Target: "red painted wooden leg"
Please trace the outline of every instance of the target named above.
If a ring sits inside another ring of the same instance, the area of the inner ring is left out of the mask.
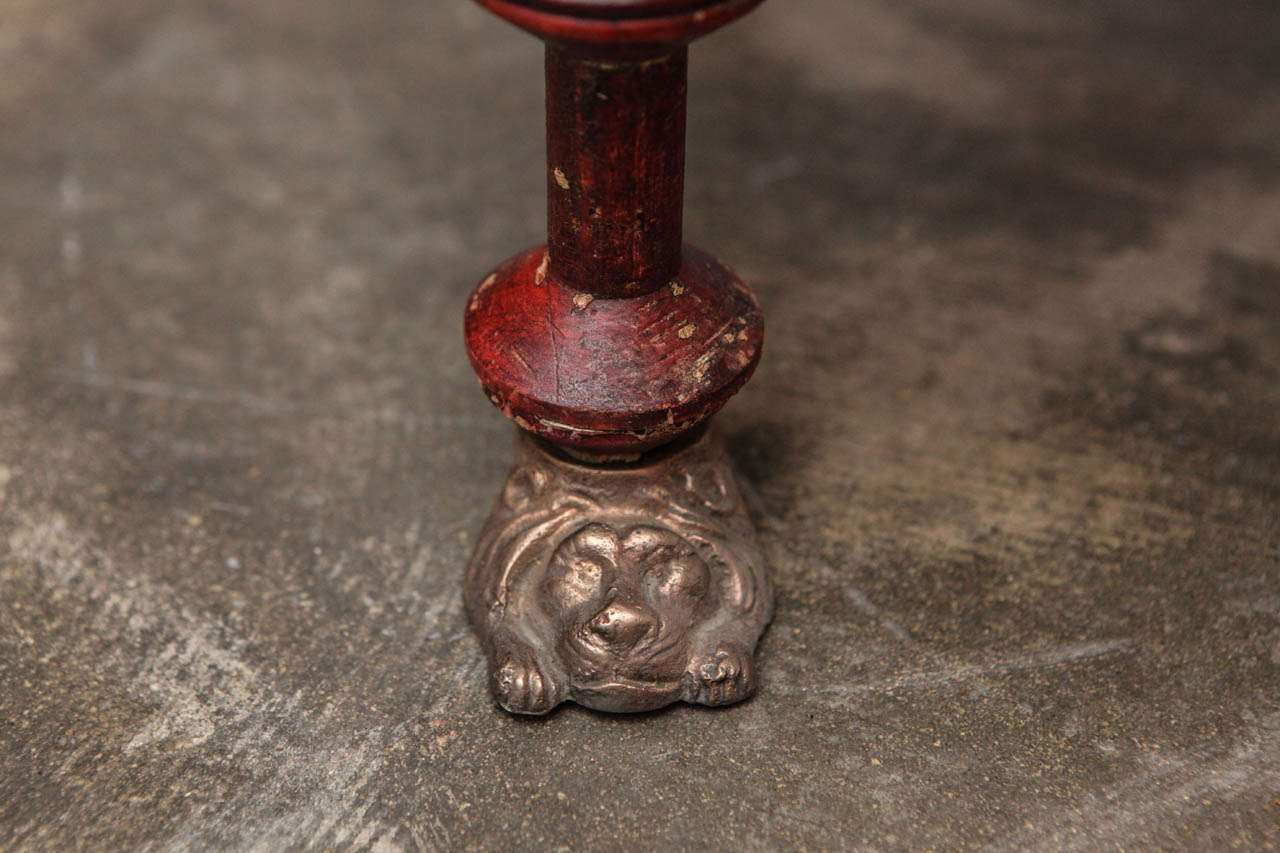
[[[465,334],[469,357],[489,398],[524,431],[512,473],[467,572],[467,603],[490,657],[492,686],[502,706],[514,712],[545,713],[565,698],[608,711],[644,710],[680,700],[720,705],[746,698],[755,690],[751,654],[773,606],[762,560],[719,441],[702,426],[750,376],[761,355],[764,322],[754,295],[727,267],[681,241],[688,41],[748,12],[760,0],[478,0],[493,11],[546,40],[548,242],[506,262],[478,285],[466,308]]]

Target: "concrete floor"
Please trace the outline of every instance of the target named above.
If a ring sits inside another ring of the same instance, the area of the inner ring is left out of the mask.
[[[0,849],[552,848],[1263,848],[1280,842],[1280,6],[1265,1],[775,0],[694,52],[687,233],[756,285],[771,325],[762,369],[719,419],[747,481],[779,590],[778,618],[761,646],[762,693],[747,706],[613,718],[570,707],[542,720],[511,719],[493,707],[459,601],[459,574],[505,472],[511,429],[478,391],[463,353],[459,320],[468,291],[496,262],[539,240],[544,228],[540,56],[537,44],[461,0],[317,2],[7,0],[0,37]]]

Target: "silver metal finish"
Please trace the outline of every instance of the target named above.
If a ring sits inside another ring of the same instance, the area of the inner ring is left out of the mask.
[[[627,465],[596,465],[575,461],[522,432],[517,436],[515,461],[468,568],[465,587],[467,610],[489,656],[491,686],[498,703],[513,713],[544,714],[566,700],[599,710],[625,712],[651,710],[678,701],[721,706],[746,699],[756,691],[753,650],[772,613],[773,597],[763,558],[720,439],[710,431],[679,448]]]

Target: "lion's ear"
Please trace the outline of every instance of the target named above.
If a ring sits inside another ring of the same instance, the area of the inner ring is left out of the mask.
[[[508,510],[515,513],[525,512],[534,501],[545,491],[548,480],[548,474],[537,466],[526,466],[515,469],[509,476],[502,493],[502,501]]]
[[[755,605],[759,580],[763,575],[763,555],[751,547],[739,548],[730,543],[734,540],[725,535],[725,531],[705,527],[696,533],[687,533],[686,538],[693,544],[711,569],[716,580],[723,604],[742,613],[750,612]]]
[[[701,465],[677,473],[672,479],[675,495],[675,502],[699,514],[711,513],[728,514],[735,512],[738,504],[735,491],[726,480],[723,472],[714,466]]]
[[[502,525],[492,521],[482,533],[468,570],[467,594],[488,602],[487,618],[493,625],[505,619],[512,586],[531,573],[539,573],[545,569],[557,544],[562,540],[566,532],[581,524],[584,514],[582,508],[575,505],[562,507],[546,506],[526,513],[509,516]]]

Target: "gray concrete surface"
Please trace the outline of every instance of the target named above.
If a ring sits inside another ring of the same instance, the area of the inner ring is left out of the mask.
[[[553,848],[1267,848],[1280,835],[1280,14],[1271,2],[775,1],[695,53],[687,233],[756,284],[771,323],[763,368],[721,419],[749,486],[780,591],[778,617],[762,646],[763,693],[743,707],[610,718],[571,707],[538,722],[510,718],[493,708],[459,602],[459,574],[505,470],[510,430],[478,391],[462,352],[459,318],[468,289],[497,261],[538,240],[543,228],[541,87],[536,44],[460,0],[367,3],[7,0],[0,18],[0,841],[3,849]]]

